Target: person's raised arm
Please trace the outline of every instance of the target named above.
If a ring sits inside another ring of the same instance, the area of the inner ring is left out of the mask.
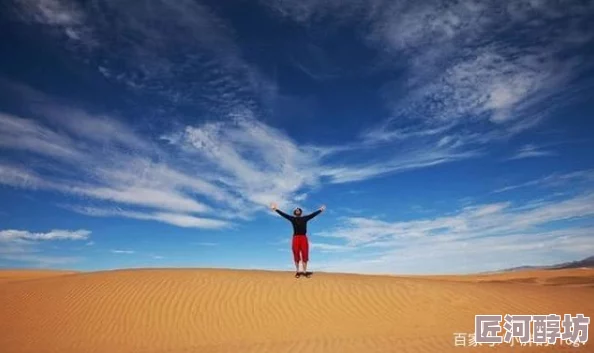
[[[280,215],[285,218],[292,221],[293,217],[289,215],[278,209],[274,210]]]
[[[276,204],[274,203],[272,204],[271,205],[271,209],[283,217],[289,220],[291,220],[294,218],[289,215],[278,209]]]
[[[321,213],[325,210],[325,206],[321,206],[318,210],[306,216],[304,216],[305,219],[309,221]]]

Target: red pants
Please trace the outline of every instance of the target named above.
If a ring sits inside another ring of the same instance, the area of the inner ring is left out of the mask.
[[[303,261],[304,262],[308,262],[309,254],[309,248],[308,239],[306,235],[294,235],[292,241],[292,249],[295,262]]]

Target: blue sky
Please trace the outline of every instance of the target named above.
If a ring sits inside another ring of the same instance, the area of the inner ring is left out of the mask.
[[[108,0],[11,0],[0,18],[0,266],[95,270],[125,267],[222,267],[290,270],[293,266],[290,248],[291,225],[267,208],[275,200],[284,211],[300,205],[307,213],[325,203],[327,211],[309,224],[312,270],[369,273],[465,273],[532,264],[549,264],[594,255],[594,70],[594,4],[584,1],[434,1],[412,2],[379,0],[193,1],[188,0],[135,2]]]

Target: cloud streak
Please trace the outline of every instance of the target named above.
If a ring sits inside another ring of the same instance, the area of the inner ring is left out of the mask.
[[[29,155],[25,158],[8,157],[0,161],[0,183],[16,187],[45,190],[77,196],[66,208],[94,217],[120,217],[164,223],[180,227],[216,229],[232,226],[230,219],[248,219],[275,199],[281,207],[305,200],[309,191],[325,185],[358,182],[395,173],[436,166],[485,155],[484,146],[534,126],[556,107],[560,90],[581,71],[580,60],[566,60],[559,54],[588,42],[587,17],[594,9],[589,5],[572,1],[564,6],[530,1],[503,4],[499,2],[435,1],[411,4],[378,0],[262,2],[279,15],[304,23],[330,18],[339,22],[357,21],[361,25],[360,39],[371,48],[380,48],[389,59],[386,71],[405,69],[404,79],[386,85],[381,93],[391,116],[345,144],[320,146],[295,140],[279,128],[263,123],[262,105],[275,98],[278,84],[245,59],[240,46],[234,42],[234,29],[213,9],[191,0],[173,2],[153,1],[139,8],[128,2],[108,0],[79,4],[64,0],[14,0],[15,9],[25,20],[54,28],[69,37],[68,48],[112,82],[122,83],[137,93],[152,97],[156,93],[170,102],[158,107],[167,112],[171,105],[193,108],[201,122],[169,124],[158,140],[133,129],[122,116],[107,112],[94,113],[21,86],[11,85],[29,111],[17,114],[0,113],[0,148]],[[515,157],[522,158],[541,156],[546,152],[527,145]],[[555,17],[561,23],[558,31],[550,30],[539,20]],[[516,32],[526,39],[501,42],[497,36]],[[383,229],[383,225],[371,224],[372,229]],[[323,50],[317,50],[317,57],[324,57]]]
[[[593,66],[582,58],[565,54],[592,41],[592,27],[590,19],[594,13],[594,4],[578,1],[559,2],[522,0],[508,3],[493,0],[477,1],[456,1],[434,0],[415,3],[383,0],[365,1],[360,0],[340,1],[270,1],[261,1],[279,15],[305,25],[322,21],[326,23],[347,23],[359,27],[361,40],[387,56],[383,60],[392,63],[386,70],[406,68],[405,78],[386,85],[383,91],[384,100],[393,115],[372,130],[364,133],[368,140],[378,139],[382,141],[400,140],[404,137],[422,136],[434,143],[448,139],[459,144],[481,144],[504,140],[541,122],[562,106],[578,87],[571,85],[572,80]]]
[[[357,245],[376,246],[378,241],[387,241],[403,239],[423,239],[432,241],[469,239],[476,237],[500,236],[513,233],[537,230],[539,226],[544,226],[550,223],[577,218],[589,217],[594,215],[594,194],[591,193],[552,203],[538,204],[532,207],[528,204],[521,208],[511,207],[511,203],[503,203],[483,205],[468,207],[462,210],[455,216],[440,217],[435,219],[418,220],[407,222],[391,222],[360,217],[353,217],[346,219],[343,227],[320,235],[347,240],[348,245]]]
[[[516,160],[529,158],[546,157],[553,156],[557,155],[554,152],[540,149],[536,146],[532,145],[525,145],[519,149],[519,150],[516,154],[509,158],[511,160]]]
[[[76,263],[82,259],[76,256],[58,256],[44,255],[42,252],[42,246],[48,243],[58,241],[80,241],[89,239],[91,232],[83,229],[77,230],[69,230],[57,229],[46,232],[34,232],[26,230],[14,229],[0,230],[0,259],[3,260],[15,261],[19,263],[28,263],[43,267]]]
[[[4,149],[28,152],[48,159],[48,163],[23,164],[27,159],[0,162],[0,183],[21,188],[53,191],[101,202],[108,206],[93,207],[75,204],[70,209],[90,216],[119,217],[158,221],[182,227],[209,228],[221,228],[231,225],[223,219],[231,217],[247,218],[266,207],[271,200],[277,200],[281,206],[304,200],[307,190],[321,185],[325,180],[332,183],[342,183],[362,180],[394,172],[440,164],[469,157],[469,155],[455,151],[412,151],[387,161],[382,159],[362,165],[335,165],[329,158],[344,150],[307,145],[300,146],[283,132],[258,121],[249,110],[236,113],[229,122],[207,122],[199,126],[188,126],[181,131],[170,134],[168,152],[156,141],[142,137],[119,121],[104,115],[95,116],[78,109],[59,105],[40,93],[34,93],[30,109],[44,117],[44,122],[5,114],[0,115],[0,132]],[[71,124],[75,120],[82,124]]]
[[[110,252],[114,254],[126,254],[128,255],[133,254],[136,252],[132,250],[126,250],[114,249],[110,251]]]
[[[591,186],[594,181],[594,170],[579,170],[574,172],[564,173],[554,173],[541,178],[536,179],[517,184],[505,186],[505,187],[494,190],[493,193],[500,193],[507,192],[521,188],[536,187],[556,187],[565,186],[571,182],[575,187],[579,186],[583,186],[587,187]]]
[[[66,208],[78,213],[90,216],[99,217],[118,217],[149,221],[156,221],[184,228],[215,229],[227,228],[232,225],[228,222],[223,220],[219,220],[207,218],[197,217],[189,215],[163,212],[139,212],[123,210],[118,208],[110,209],[79,206],[66,206]]]
[[[14,2],[18,7],[18,13],[24,21],[38,23],[53,28],[59,29],[61,33],[71,40],[77,42],[86,41],[90,40],[88,30],[84,23],[87,21],[84,11],[77,2],[68,0],[19,0]]]
[[[342,241],[338,245],[320,246],[321,250],[333,250],[356,249],[360,251],[374,251],[374,256],[365,257],[356,264],[346,264],[339,262],[324,264],[325,268],[334,270],[383,272],[387,273],[417,271],[429,273],[440,272],[443,264],[448,262],[451,272],[466,271],[480,263],[480,269],[504,268],[523,265],[532,258],[537,259],[545,253],[550,256],[555,250],[559,254],[570,254],[574,257],[587,256],[593,251],[592,234],[594,227],[572,222],[591,218],[594,214],[594,194],[590,193],[549,203],[534,202],[515,206],[510,202],[470,206],[462,209],[452,216],[444,216],[433,219],[418,219],[404,222],[356,217],[346,218],[336,229],[316,234],[319,236]],[[354,270],[355,266],[361,266],[360,270]],[[520,253],[521,257],[513,258]]]
[[[95,117],[76,109],[67,108],[51,103],[49,97],[39,100],[39,92],[35,97],[34,110],[46,118],[47,123],[5,114],[0,115],[0,140],[4,149],[29,152],[58,163],[29,163],[25,168],[22,157],[18,162],[7,160],[0,164],[0,182],[14,187],[55,191],[100,201],[109,204],[118,204],[140,209],[124,212],[117,212],[117,215],[139,219],[155,220],[184,227],[202,227],[210,228],[226,225],[226,222],[192,216],[196,213],[212,213],[212,207],[195,199],[194,195],[204,195],[214,202],[233,204],[234,200],[225,190],[210,182],[172,167],[166,161],[154,162],[155,158],[163,154],[157,145],[133,132],[130,128],[115,120],[105,116]],[[79,121],[76,125],[70,121]],[[104,216],[110,212],[104,211]]]
[[[91,233],[90,231],[86,230],[69,231],[65,230],[53,230],[45,233],[25,231],[23,230],[14,230],[10,229],[0,231],[0,240],[5,241],[26,240],[42,240],[83,240],[87,239]]]
[[[226,115],[238,106],[255,110],[266,105],[275,94],[275,84],[263,76],[258,69],[244,60],[240,49],[233,40],[235,34],[231,26],[212,9],[198,1],[184,0],[172,2],[158,0],[152,1],[144,6],[137,6],[131,2],[110,0],[94,0],[81,4],[68,0],[13,0],[15,12],[25,21],[46,26],[71,39],[66,46],[75,55],[87,60],[105,78],[123,85],[132,91],[155,94],[169,102],[160,107],[168,112],[174,106],[198,106],[210,115]],[[192,74],[193,80],[185,79]],[[114,29],[119,35],[113,35]]]

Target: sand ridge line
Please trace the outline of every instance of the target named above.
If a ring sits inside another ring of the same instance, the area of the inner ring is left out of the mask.
[[[28,270],[24,269],[10,270],[0,270],[0,285],[4,283],[14,282],[21,281],[29,281],[41,279],[62,276],[75,275],[81,272],[73,271],[44,270]]]

